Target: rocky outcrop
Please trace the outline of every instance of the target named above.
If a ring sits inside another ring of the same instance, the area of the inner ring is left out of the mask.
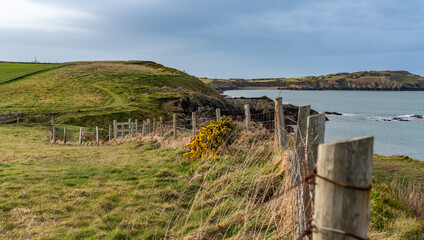
[[[183,124],[189,126],[191,121],[191,116],[192,112],[196,111],[199,118],[214,118],[216,115],[215,109],[220,108],[222,116],[228,116],[240,121],[244,119],[244,105],[249,103],[250,107],[252,121],[260,122],[262,126],[268,129],[274,129],[274,101],[268,97],[252,98],[228,98],[206,95],[197,93],[195,94],[186,95],[174,102],[175,113],[176,111],[179,115],[179,121]],[[284,104],[284,108],[285,122],[287,127],[286,131],[290,132],[294,129],[288,125],[297,125],[296,121],[298,112],[298,107],[291,104]],[[311,110],[311,115],[318,114],[316,110]]]

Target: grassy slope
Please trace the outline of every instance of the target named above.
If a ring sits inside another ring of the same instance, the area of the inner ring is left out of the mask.
[[[0,114],[15,112],[34,113],[60,112],[65,113],[58,121],[84,125],[103,124],[110,121],[114,118],[120,120],[139,117],[147,115],[151,117],[165,114],[168,110],[161,106],[163,102],[176,97],[188,91],[197,91],[217,94],[215,90],[207,86],[193,76],[157,64],[142,62],[111,62],[94,62],[92,63],[82,63],[68,66],[50,71],[37,74],[4,84],[0,84]]]
[[[18,76],[35,71],[55,66],[57,66],[57,64],[46,64],[26,63],[18,63],[0,62],[0,83],[11,78]]]
[[[288,213],[282,210],[280,200],[270,205],[262,204],[283,185],[283,159],[276,158],[266,142],[258,149],[241,147],[250,144],[256,146],[255,140],[260,138],[257,133],[250,133],[246,140],[231,151],[231,156],[218,164],[210,163],[195,164],[185,161],[181,156],[182,148],[159,147],[155,142],[132,142],[119,145],[96,147],[63,146],[48,143],[48,128],[37,126],[0,126],[0,214],[0,239],[30,238],[57,239],[160,239],[168,237],[195,239],[199,237],[214,239],[230,238],[239,239],[287,239],[292,229]],[[397,158],[376,156],[373,189],[371,195],[371,239],[417,239],[424,234],[424,223],[411,215],[406,206],[399,200],[385,175],[389,176],[392,168],[403,172],[407,176],[410,169],[414,168],[416,175],[424,176],[424,166],[413,161]],[[257,207],[255,211],[247,210]]]

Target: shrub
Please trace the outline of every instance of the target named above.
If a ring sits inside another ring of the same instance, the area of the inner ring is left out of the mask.
[[[208,125],[203,127],[199,130],[199,134],[192,138],[190,143],[186,145],[189,149],[189,152],[185,152],[183,156],[190,160],[199,160],[205,158],[214,157],[216,161],[221,157],[217,154],[218,150],[222,150],[223,147],[231,144],[234,138],[236,130],[235,126],[229,118],[222,117],[219,122],[213,121]]]

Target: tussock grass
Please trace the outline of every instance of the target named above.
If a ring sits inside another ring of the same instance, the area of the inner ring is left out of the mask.
[[[235,142],[221,154],[222,158],[218,163],[211,159],[194,162],[186,161],[181,155],[186,151],[185,145],[190,139],[188,135],[176,141],[171,138],[165,140],[155,137],[140,138],[132,141],[122,141],[100,146],[79,146],[52,144],[48,142],[49,128],[42,126],[22,126],[2,125],[0,131],[0,239],[211,239],[292,239],[294,224],[292,213],[293,193],[285,190],[289,184],[286,175],[291,157],[290,152],[280,152],[275,149],[271,134],[259,129],[239,132]],[[416,211],[421,203],[417,197],[403,198],[423,191],[415,187],[399,188],[404,182],[397,184],[375,174],[371,196],[370,235],[372,239],[422,239],[424,226],[420,213]]]

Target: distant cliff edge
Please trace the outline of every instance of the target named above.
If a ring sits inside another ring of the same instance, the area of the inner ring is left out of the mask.
[[[424,90],[424,77],[410,73],[406,71],[363,71],[361,72],[332,74],[320,76],[312,76],[296,78],[273,78],[251,79],[219,79],[199,78],[205,83],[221,92],[226,90],[247,89],[278,89],[301,90],[372,90],[395,91],[413,91]]]

